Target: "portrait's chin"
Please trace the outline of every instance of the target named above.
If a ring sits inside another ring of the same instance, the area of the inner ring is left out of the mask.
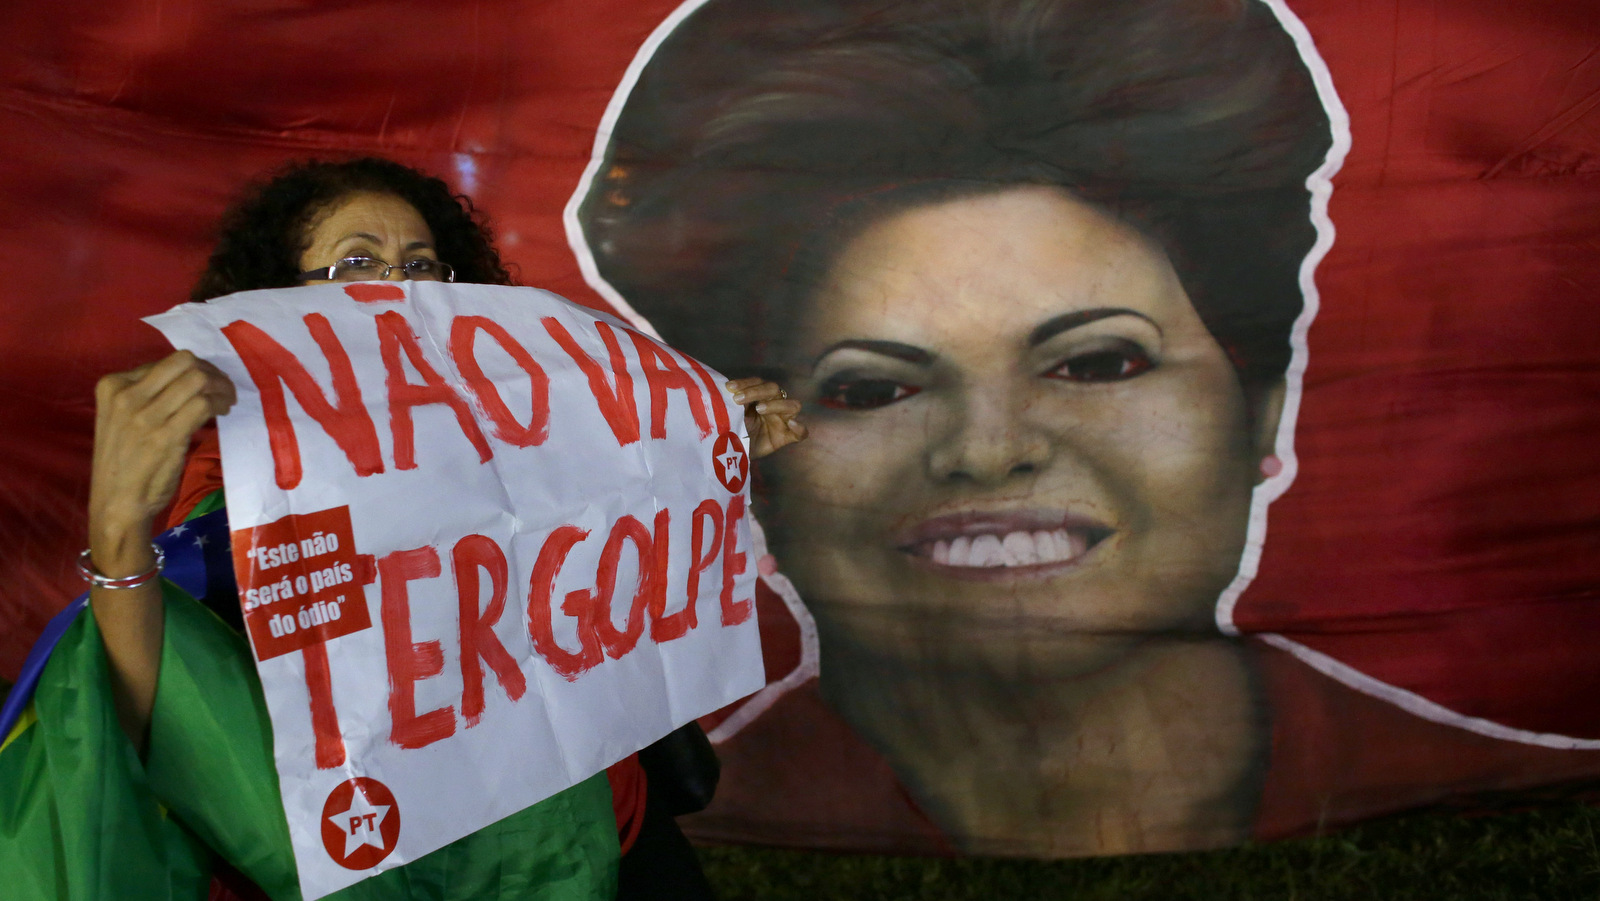
[[[851,680],[897,678],[911,672],[926,680],[953,679],[971,687],[988,682],[1012,694],[1036,686],[1093,676],[1125,659],[1147,639],[1132,632],[1088,632],[1055,628],[1052,623],[1031,625],[978,616],[908,616],[858,608],[816,611],[823,670],[853,674]]]
[[[1133,603],[1118,605],[1118,598],[1107,598],[1076,611],[1067,597],[1024,598],[1018,592],[1002,592],[983,597],[971,597],[973,587],[994,588],[992,583],[963,582],[961,592],[905,594],[892,598],[845,597],[820,593],[804,597],[818,625],[823,671],[878,682],[914,674],[917,679],[954,678],[971,685],[989,682],[1012,692],[1093,677],[1127,660],[1148,642],[1180,636],[1214,637],[1216,633],[1207,606],[1188,614],[1155,610],[1137,618],[1126,615]]]

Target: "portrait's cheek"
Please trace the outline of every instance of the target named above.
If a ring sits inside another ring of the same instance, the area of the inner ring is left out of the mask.
[[[893,555],[885,537],[889,523],[902,507],[907,489],[916,483],[916,459],[883,416],[845,415],[822,415],[809,422],[808,440],[773,458],[776,491],[772,497],[780,565],[795,580],[810,605],[819,607],[864,595],[884,596]]]
[[[1219,351],[1202,365],[1176,366],[1148,379],[1103,409],[1109,424],[1100,430],[1095,454],[1124,515],[1125,529],[1116,550],[1116,567],[1125,602],[1152,624],[1166,617],[1204,627],[1210,624],[1216,598],[1236,574],[1246,535],[1255,469],[1243,396]]]
[[[833,414],[812,418],[808,423],[809,433],[807,441],[797,446],[796,453],[783,458],[785,471],[795,473],[794,487],[802,496],[815,498],[822,503],[833,503],[842,498],[856,498],[866,505],[879,501],[894,478],[895,471],[905,469],[908,455],[893,448],[894,432],[874,420],[883,418]]]

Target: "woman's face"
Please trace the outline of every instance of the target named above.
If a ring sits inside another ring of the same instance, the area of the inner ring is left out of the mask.
[[[816,612],[826,653],[914,657],[947,666],[975,666],[1007,676],[1073,675],[1098,668],[1151,632],[1211,632],[1214,602],[1238,568],[1258,466],[1267,416],[1252,417],[1234,367],[1199,318],[1163,252],[1132,229],[1057,189],[1028,186],[937,202],[893,214],[870,225],[847,245],[829,270],[800,331],[795,363],[812,438],[775,459],[778,557]]]
[[[394,267],[387,276],[392,281],[404,277],[399,267],[414,259],[437,259],[433,235],[420,213],[407,202],[391,194],[363,192],[349,195],[334,202],[314,217],[308,230],[306,247],[299,261],[299,269],[306,271],[330,266],[347,257],[364,256],[384,261]]]

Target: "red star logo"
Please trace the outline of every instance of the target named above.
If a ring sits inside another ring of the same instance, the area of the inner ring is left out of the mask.
[[[745,485],[749,467],[748,456],[740,438],[730,430],[719,435],[713,447],[712,456],[714,471],[721,484],[731,493],[739,493]]]
[[[386,786],[374,779],[358,776],[336,786],[327,798],[322,812],[321,833],[326,851],[337,864],[352,870],[369,869],[384,860],[396,847],[400,830],[400,811],[394,796]]]

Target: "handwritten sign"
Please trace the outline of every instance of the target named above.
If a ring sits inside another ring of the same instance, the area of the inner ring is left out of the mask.
[[[571,786],[677,727],[761,688],[764,680],[753,606],[754,578],[745,490],[749,466],[741,412],[722,387],[723,377],[615,319],[534,289],[408,282],[321,286],[246,293],[174,309],[149,320],[174,343],[216,364],[236,383],[240,402],[219,423],[239,598],[273,723],[275,759],[304,895],[311,900],[418,857]]]

